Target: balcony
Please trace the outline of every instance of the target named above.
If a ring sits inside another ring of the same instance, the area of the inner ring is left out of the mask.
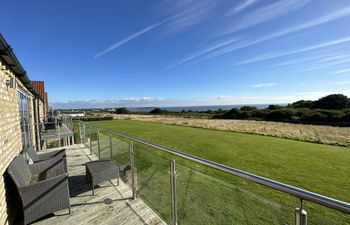
[[[84,122],[76,122],[72,128],[76,144],[67,147],[70,189],[71,195],[72,213],[68,216],[65,211],[58,212],[35,224],[72,224],[78,221],[84,224],[193,224],[259,224],[266,225],[270,224],[323,225],[335,224],[344,225],[350,223],[350,204],[345,202],[285,184],[237,169],[220,164],[123,134],[107,128]],[[90,186],[85,179],[85,163],[99,159],[111,159],[120,168],[122,180],[118,186],[116,181],[102,183],[93,197]]]
[[[59,211],[33,224],[44,225],[60,224],[65,225],[78,224],[113,224],[138,225],[151,224],[158,225],[165,224],[141,199],[131,200],[132,196],[132,189],[124,182],[120,180],[119,187],[116,180],[111,180],[111,182],[102,182],[95,190],[95,195],[92,195],[91,186],[87,181],[85,175],[85,163],[98,159],[95,154],[90,155],[90,150],[79,144],[66,146],[67,159],[68,165],[71,202],[71,214],[67,214],[67,210]]]
[[[40,138],[43,143],[44,143],[46,150],[48,147],[48,143],[54,141],[58,142],[58,146],[61,146],[61,144],[66,145],[74,144],[74,138],[72,138],[74,134],[73,131],[72,122],[72,118],[70,117],[51,117],[46,119],[48,120],[48,121],[44,123],[40,123],[36,124],[38,128],[36,129],[40,131]]]

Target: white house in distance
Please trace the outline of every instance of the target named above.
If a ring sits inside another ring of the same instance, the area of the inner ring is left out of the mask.
[[[73,117],[85,117],[86,114],[85,111],[58,111],[60,112],[57,114],[62,115]]]

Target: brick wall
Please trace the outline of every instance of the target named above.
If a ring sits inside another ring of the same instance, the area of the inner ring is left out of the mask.
[[[39,100],[39,109],[40,121],[43,122],[44,122],[45,116],[46,118],[45,111],[45,105],[43,101],[41,100]]]
[[[13,88],[7,88],[6,84],[6,80],[10,80],[10,77],[15,77],[13,73],[0,61],[0,174],[3,176],[0,176],[0,225],[4,224],[8,224],[12,222],[15,209],[10,205],[16,203],[12,201],[5,201],[9,196],[8,183],[5,178],[7,177],[5,173],[6,169],[13,158],[19,154],[22,150],[22,144],[20,123],[19,108],[18,101],[17,90]],[[23,86],[18,79],[16,81],[18,86]],[[33,101],[33,96],[31,96],[31,101]]]

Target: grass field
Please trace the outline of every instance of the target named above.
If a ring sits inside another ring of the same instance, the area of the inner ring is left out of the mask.
[[[95,123],[114,130],[211,160],[295,186],[349,202],[350,178],[350,148],[311,143],[264,136],[239,133],[161,124],[157,123],[123,120],[115,120],[113,121],[103,121]],[[293,224],[294,208],[298,207],[298,200],[289,196],[238,178],[179,159],[141,145],[136,144],[136,162],[138,177],[138,193],[167,221],[170,216],[170,212],[168,159],[176,159],[179,176],[177,184],[179,224]],[[349,216],[309,203],[306,205],[309,216],[309,224],[350,224]],[[126,159],[127,155],[124,151],[123,156],[113,156]]]
[[[116,119],[128,119],[140,121],[153,122],[168,124],[211,129],[227,131],[233,131],[242,133],[257,134],[267,136],[280,137],[295,140],[308,141],[308,142],[346,146],[350,146],[350,127],[336,127],[332,126],[310,125],[265,121],[243,120],[236,120],[232,119],[228,120],[220,119],[207,119],[189,118],[169,116],[159,115],[137,115],[133,114],[121,115],[116,114],[112,116]]]

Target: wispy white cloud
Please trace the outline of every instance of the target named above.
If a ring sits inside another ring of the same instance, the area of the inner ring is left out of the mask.
[[[276,18],[292,12],[300,8],[305,5],[310,1],[308,0],[284,0],[282,1],[278,1],[258,9],[248,14],[238,21],[235,21],[235,25],[229,30],[230,33],[245,29],[274,19]]]
[[[337,81],[339,82],[335,82],[335,84],[340,85],[349,84],[350,82],[350,81]]]
[[[314,64],[310,63],[311,64],[304,66],[307,68],[297,71],[295,72],[297,73],[303,73],[311,71],[319,70],[332,69],[332,68],[337,67],[336,69],[340,68],[338,67],[345,64],[346,65],[348,65],[350,61],[350,58],[344,58],[346,59],[335,60],[337,61],[332,61],[325,63],[326,62],[320,63],[318,63],[318,62]]]
[[[343,69],[337,70],[331,73],[334,74],[340,74],[349,73],[350,75],[350,68],[348,69]]]
[[[286,66],[301,67],[305,66],[310,67],[310,65],[318,65],[316,66],[323,65],[328,65],[328,63],[340,62],[341,63],[344,59],[349,58],[350,60],[350,55],[343,54],[339,53],[337,54],[331,53],[333,54],[328,54],[329,51],[327,47],[326,51],[327,50],[326,54],[323,54],[324,50],[320,50],[317,54],[312,54],[312,56],[297,58],[299,59],[292,59],[284,60],[278,63],[270,65],[270,67],[284,67]]]
[[[133,40],[157,28],[166,30],[170,34],[182,31],[203,21],[208,18],[210,12],[216,5],[215,1],[203,0],[204,1],[186,0],[184,1],[169,1],[166,6],[163,6],[163,8],[168,8],[167,12],[168,16],[164,19],[159,22],[155,23],[144,28],[125,38],[114,43],[110,46],[104,50],[96,54],[94,57],[97,58],[111,51],[116,49]]]
[[[261,83],[257,84],[254,84],[249,87],[253,88],[267,88],[272,87],[276,85],[275,83]]]
[[[234,42],[227,44],[227,40],[223,41],[222,44],[223,45],[217,44],[213,47],[210,46],[198,51],[196,51],[202,54],[195,53],[184,59],[180,60],[176,63],[173,63],[173,65],[180,65],[188,63],[193,64],[210,59],[217,57],[248,47],[267,41],[293,33],[308,29],[317,26],[322,25],[347,16],[350,16],[350,6],[342,9],[335,11],[327,15],[316,18],[308,21],[276,32],[265,36],[254,39],[247,39],[238,43]],[[238,37],[231,38],[236,41]],[[209,48],[211,51],[204,51]]]
[[[308,57],[292,60],[285,60],[281,62],[274,64],[270,65],[270,67],[281,67],[293,65],[293,66],[298,65],[305,65],[305,63],[307,63],[311,61],[318,60],[324,57],[317,55],[319,56]]]
[[[318,49],[327,47],[335,45],[342,44],[350,42],[350,36],[348,37],[347,37],[331,41],[325,42],[294,50],[285,51],[281,51],[271,52],[256,56],[247,60],[244,60],[235,64],[236,65],[240,65],[245,64],[258,62],[277,58],[286,56],[305,52]]]
[[[174,34],[183,31],[204,21],[210,17],[213,10],[219,3],[219,1],[203,0],[199,1],[195,0],[184,0],[180,1],[165,1],[159,9],[168,15],[172,15],[172,19],[166,22],[162,28],[167,34]]]
[[[151,25],[146,27],[139,31],[123,39],[116,42],[110,46],[106,49],[96,54],[94,57],[97,58],[117,48],[118,48],[132,40],[162,25],[165,21],[160,21],[162,22],[155,23]]]
[[[254,5],[259,1],[257,0],[242,0],[237,6],[232,9],[229,10],[226,15],[228,16],[236,14]]]
[[[223,42],[213,45],[201,50],[194,53],[186,57],[185,58],[171,64],[170,66],[166,67],[166,69],[167,69],[183,64],[192,60],[198,57],[213,51],[231,44],[236,42],[241,39],[239,37],[235,37]]]
[[[336,93],[347,95],[345,96],[350,96],[350,89],[341,89],[343,90],[336,89],[338,90],[333,90],[317,91],[299,92],[292,93],[291,92],[290,99],[303,100],[316,100],[322,97],[332,94],[338,94]]]
[[[350,58],[350,55],[342,54],[338,55],[328,57],[324,57],[320,60],[318,61],[321,62],[327,62],[337,60],[346,58]]]

